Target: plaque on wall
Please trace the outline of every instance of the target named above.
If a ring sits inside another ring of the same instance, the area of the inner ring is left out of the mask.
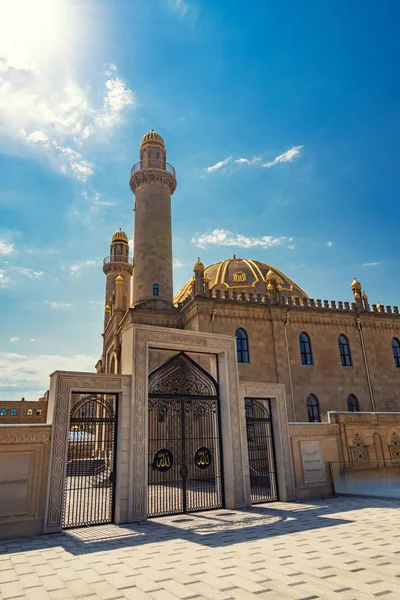
[[[318,441],[300,441],[300,448],[303,470],[303,480],[305,484],[321,482],[326,481],[325,465],[321,443]]]
[[[170,470],[173,464],[173,455],[169,449],[164,448],[157,451],[154,456],[153,463],[153,467],[157,470],[163,472]]]
[[[0,517],[15,516],[29,513],[29,494],[31,471],[32,452],[16,452],[3,453],[1,458],[0,467]]]

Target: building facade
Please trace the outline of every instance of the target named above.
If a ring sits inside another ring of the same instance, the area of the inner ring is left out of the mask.
[[[312,300],[303,289],[278,269],[262,262],[234,256],[205,268],[200,259],[194,266],[194,274],[173,298],[172,291],[171,195],[176,187],[175,170],[166,161],[166,152],[162,137],[152,130],[143,138],[140,150],[141,161],[132,168],[130,186],[136,197],[135,209],[134,266],[128,252],[127,237],[124,232],[116,232],[112,239],[109,259],[105,259],[104,270],[107,278],[105,316],[102,356],[96,370],[105,373],[125,373],[132,349],[123,345],[124,333],[134,323],[231,336],[236,338],[239,378],[241,382],[257,381],[285,385],[289,420],[293,422],[326,421],[328,411],[400,411],[400,318],[398,306],[369,305],[368,297],[356,279],[351,283],[351,301]],[[123,238],[125,253],[115,253]],[[155,357],[152,367],[158,366]]]
[[[363,488],[368,495],[400,475],[400,320],[398,308],[371,304],[357,279],[353,279],[351,302],[316,300],[278,269],[258,261],[234,256],[206,268],[198,259],[192,277],[174,297],[172,275],[171,198],[177,185],[174,167],[168,163],[163,138],[153,130],[142,138],[139,161],[131,169],[130,187],[135,195],[134,257],[129,256],[128,236],[120,229],[112,236],[109,254],[102,265],[106,280],[102,354],[96,366],[96,373],[57,371],[50,376],[46,424],[10,422],[11,414],[5,414],[0,435],[0,537],[57,532],[65,528],[94,524],[138,522],[154,516],[220,508],[236,509],[258,503],[302,499]],[[7,411],[18,408],[7,402]]]

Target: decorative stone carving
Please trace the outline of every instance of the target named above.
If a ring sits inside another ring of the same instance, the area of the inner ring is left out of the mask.
[[[292,437],[315,437],[320,435],[323,436],[337,436],[340,434],[340,430],[338,426],[332,425],[318,425],[314,428],[311,426],[300,426],[300,428],[294,423],[289,425],[289,435]]]
[[[166,186],[170,188],[170,193],[173,194],[176,188],[176,180],[174,176],[170,173],[166,171],[160,169],[160,170],[145,169],[136,171],[130,178],[130,187],[133,193],[135,193],[137,188],[148,183],[157,182],[161,183]]]
[[[48,432],[28,433],[0,433],[0,444],[19,444],[42,443],[48,443],[51,437],[51,431],[50,427]]]

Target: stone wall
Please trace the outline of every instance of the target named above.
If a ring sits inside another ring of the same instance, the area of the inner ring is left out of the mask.
[[[42,534],[43,530],[44,515],[45,511],[50,442],[52,429],[51,425],[27,425],[0,425],[0,539]]]
[[[197,298],[182,308],[183,328],[234,336],[239,326],[247,332],[249,345],[249,363],[238,364],[240,382],[255,381],[270,383],[281,383],[285,384],[289,420],[293,422],[304,422],[308,420],[307,409],[307,397],[312,393],[318,400],[322,421],[328,422],[327,412],[333,410],[348,411],[347,401],[350,394],[356,395],[360,411],[400,411],[400,369],[395,366],[392,348],[392,338],[400,336],[400,318],[398,314],[371,312],[359,314],[353,309],[343,310],[324,307],[277,306],[245,301],[220,300]],[[305,366],[301,363],[299,336],[304,331],[310,336],[314,364]],[[352,366],[342,366],[339,353],[338,338],[341,333],[347,337],[350,347]],[[364,344],[366,359],[364,355],[362,340]]]

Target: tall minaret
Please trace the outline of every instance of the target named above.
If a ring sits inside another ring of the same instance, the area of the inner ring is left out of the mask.
[[[166,151],[163,139],[159,134],[152,130],[142,138],[140,149],[140,161],[131,168],[130,187],[136,198],[135,207],[134,230],[134,272],[132,302],[133,306],[144,305],[148,307],[160,309],[173,307],[172,239],[171,222],[171,196],[174,192],[176,187],[175,169],[166,161]]]
[[[110,302],[116,289],[116,280],[119,275],[123,277],[122,298],[122,304],[121,309],[126,310],[130,307],[130,294],[131,278],[133,269],[132,265],[132,261],[129,257],[129,249],[128,238],[124,231],[120,229],[112,236],[110,247],[110,256],[105,258],[103,262],[103,271],[106,276],[105,306],[110,305]],[[105,316],[105,325],[107,320],[107,313]]]

